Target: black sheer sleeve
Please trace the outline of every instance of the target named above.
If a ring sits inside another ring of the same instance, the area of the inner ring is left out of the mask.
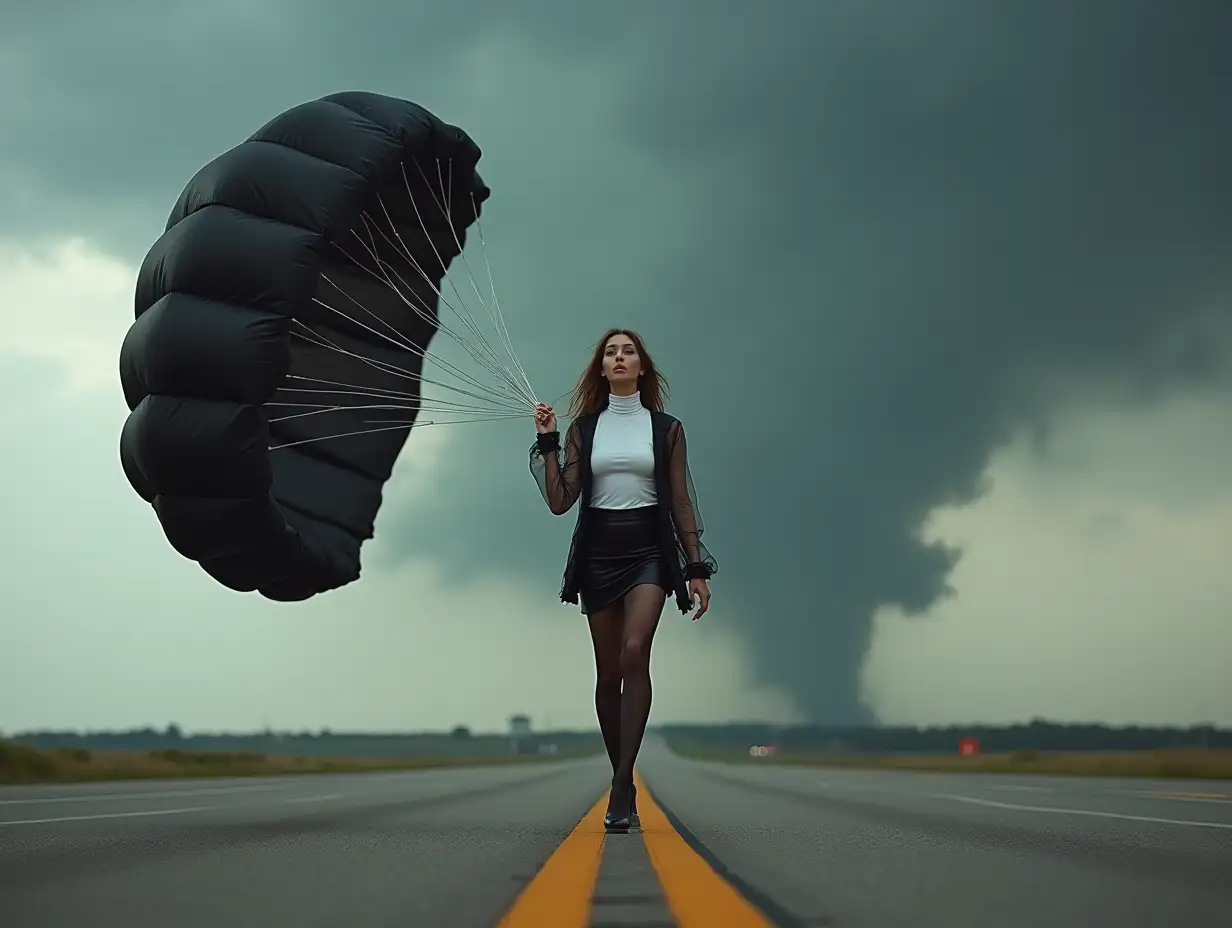
[[[562,453],[559,447],[559,433],[555,432],[539,435],[529,451],[529,464],[531,472],[549,509],[556,515],[563,515],[573,506],[580,494],[582,486],[581,471],[581,445],[580,432],[575,420],[567,432],[562,464],[560,458]]]
[[[718,572],[718,564],[702,542],[704,528],[688,463],[684,430],[679,421],[675,421],[668,432],[668,466],[671,490],[670,510],[676,533],[678,551],[686,579],[700,578],[708,579]]]

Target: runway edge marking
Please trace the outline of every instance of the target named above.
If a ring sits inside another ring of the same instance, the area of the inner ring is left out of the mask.
[[[603,820],[608,798],[606,791],[549,857],[498,922],[495,928],[587,928],[591,919],[592,900],[601,862],[605,835]]]
[[[640,775],[635,775],[638,789],[638,808],[641,824],[641,834],[670,910],[680,928],[713,928],[719,924],[727,928],[773,928],[773,924],[693,850],[672,825]]]

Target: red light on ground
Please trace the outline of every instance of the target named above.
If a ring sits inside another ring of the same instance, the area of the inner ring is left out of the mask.
[[[971,737],[961,738],[959,745],[959,752],[960,756],[975,756],[979,754],[979,739]]]

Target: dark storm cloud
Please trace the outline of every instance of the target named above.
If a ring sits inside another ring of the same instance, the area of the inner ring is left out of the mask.
[[[17,5],[0,16],[0,88],[0,225],[20,224],[28,230],[88,229],[127,257],[138,257],[157,232],[184,183],[200,165],[243,139],[280,110],[339,89],[370,89],[413,96],[430,107],[447,99],[465,66],[458,52],[490,31],[471,0],[445,6],[357,3],[346,8],[314,0],[234,0],[207,4],[145,0],[52,0]]]
[[[1232,140],[1225,108],[1232,88],[1232,7],[1218,3],[1117,2],[1077,4],[675,4],[641,14],[635,62],[612,115],[682,190],[672,204],[692,225],[668,252],[631,267],[617,249],[619,312],[586,315],[592,337],[608,323],[640,325],[677,385],[713,546],[724,570],[714,587],[734,608],[760,680],[784,685],[812,718],[861,719],[857,680],[875,608],[886,603],[919,613],[943,595],[957,552],[921,542],[917,530],[933,507],[974,499],[990,453],[1018,427],[1045,420],[1049,405],[1084,384],[1125,390],[1204,382],[1221,369],[1215,335],[1229,322],[1228,246],[1232,243]],[[405,516],[408,550],[456,565],[502,561],[536,571],[549,610],[569,525],[550,524],[518,462],[527,436],[509,433],[502,448],[488,436],[463,439],[439,498],[439,509]],[[562,377],[576,373],[587,346],[581,339],[548,366]],[[457,525],[456,533],[416,532],[412,526]],[[649,196],[639,202],[649,221],[657,212]]]
[[[21,104],[5,104],[0,156],[21,175],[59,180],[62,195],[114,222],[116,204],[136,198],[160,221],[190,172],[284,106],[345,86],[413,96],[466,127],[484,148],[483,174],[495,190],[484,224],[507,317],[533,383],[548,397],[568,388],[595,336],[610,323],[640,327],[673,381],[674,409],[685,421],[710,542],[723,568],[714,589],[730,605],[760,680],[783,686],[813,719],[861,719],[857,680],[876,607],[893,602],[918,613],[942,596],[957,553],[919,541],[920,522],[938,505],[973,499],[990,453],[1022,424],[1045,429],[1049,412],[1075,389],[1098,388],[1129,399],[1167,388],[1206,385],[1222,374],[1228,321],[1232,143],[1226,113],[1232,85],[1232,9],[1224,0],[1041,2],[742,3],[735,0],[591,5],[539,0],[514,5],[461,0],[428,14],[377,4],[224,5],[225,14],[186,4],[188,21],[60,3],[57,28],[21,23],[21,60],[44,68]],[[377,530],[405,556],[435,560],[460,581],[495,566],[526,572],[541,592],[548,621],[581,621],[554,601],[571,521],[551,518],[525,472],[528,425],[459,427],[432,506],[384,513]],[[138,255],[156,233],[149,228],[124,249]]]

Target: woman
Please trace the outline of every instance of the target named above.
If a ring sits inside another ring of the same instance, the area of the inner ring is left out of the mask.
[[[674,595],[681,613],[688,613],[697,600],[696,621],[707,611],[710,599],[708,581],[718,567],[701,540],[702,526],[687,462],[684,431],[680,421],[662,411],[666,385],[639,335],[626,329],[611,329],[603,335],[573,392],[569,413],[572,419],[562,453],[555,411],[542,403],[536,409],[537,440],[530,450],[530,466],[550,511],[561,516],[581,500],[560,594],[563,602],[578,603],[588,618],[597,670],[595,706],[614,776],[604,823],[608,830],[626,831],[637,819],[633,771],[651,707],[650,648],[667,595]]]

